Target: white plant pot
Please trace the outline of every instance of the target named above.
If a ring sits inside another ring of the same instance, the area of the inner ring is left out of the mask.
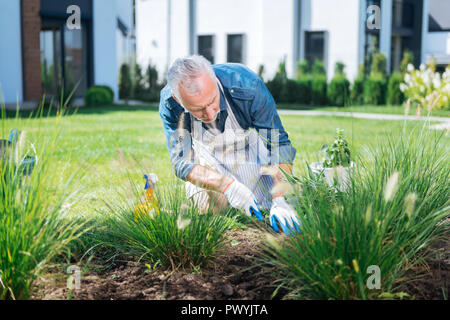
[[[335,179],[340,191],[345,191],[349,184],[350,180],[350,176],[353,172],[356,166],[355,162],[351,162],[349,167],[340,166],[329,168],[324,168],[321,162],[313,162],[310,166],[313,173],[319,175],[323,173],[325,179],[329,186],[332,187],[336,184],[334,183]]]

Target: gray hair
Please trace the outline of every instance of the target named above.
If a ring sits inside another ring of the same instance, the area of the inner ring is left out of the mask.
[[[197,82],[192,80],[206,73],[206,74],[210,75],[211,79],[215,80],[216,78],[210,62],[202,56],[198,55],[194,55],[183,58],[176,59],[168,71],[167,77],[168,79],[168,83],[173,93],[177,99],[181,101],[179,90],[180,86],[192,95],[198,93],[199,88]]]

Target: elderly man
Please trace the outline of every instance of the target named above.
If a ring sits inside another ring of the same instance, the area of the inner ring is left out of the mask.
[[[162,120],[171,161],[177,177],[186,181],[186,195],[202,210],[212,209],[229,205],[261,220],[262,216],[260,209],[270,209],[270,221],[275,232],[281,228],[285,234],[293,234],[300,231],[300,222],[295,211],[285,199],[285,189],[278,187],[283,184],[283,175],[279,168],[291,173],[296,150],[292,145],[277,113],[275,101],[261,79],[253,72],[241,64],[230,63],[212,66],[203,56],[194,55],[176,60],[168,71],[168,84],[162,89],[159,110]]]

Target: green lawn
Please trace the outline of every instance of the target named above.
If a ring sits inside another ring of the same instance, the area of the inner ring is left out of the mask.
[[[279,109],[309,110],[325,111],[340,112],[348,112],[371,113],[394,114],[404,115],[404,107],[400,105],[385,105],[381,106],[373,105],[353,106],[341,107],[321,106],[317,107],[309,106],[304,106],[292,104],[277,104]],[[450,110],[435,110],[431,112],[431,116],[446,117],[450,117]],[[416,107],[411,107],[408,115],[416,115]],[[426,115],[426,111],[422,110],[422,115]]]
[[[63,117],[63,127],[57,151],[58,162],[54,168],[60,172],[62,178],[75,171],[86,171],[82,181],[83,188],[81,192],[84,196],[81,202],[73,206],[73,214],[90,214],[104,206],[103,201],[114,197],[118,188],[127,188],[128,182],[127,169],[135,183],[142,183],[142,173],[147,171],[154,172],[159,176],[161,183],[172,183],[177,179],[173,173],[165,143],[162,123],[155,106],[112,106],[100,108],[81,108],[77,113]],[[295,163],[295,169],[298,175],[304,173],[305,161],[316,161],[319,156],[318,151],[323,144],[332,141],[337,127],[344,129],[354,156],[360,155],[366,146],[378,139],[383,139],[389,135],[394,135],[399,133],[404,121],[382,121],[336,117],[309,117],[288,115],[280,117],[297,152]],[[31,141],[41,121],[41,130],[50,132],[55,125],[55,117],[51,116],[40,120],[7,119],[3,123],[3,137],[6,138],[9,130],[15,127],[26,130]],[[407,123],[407,130],[424,123],[412,121]],[[124,164],[116,154],[120,149],[126,159]],[[449,141],[447,136],[445,142]],[[132,158],[136,159],[139,165]]]

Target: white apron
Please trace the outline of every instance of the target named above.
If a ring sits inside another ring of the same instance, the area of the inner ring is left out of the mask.
[[[252,128],[245,130],[239,125],[226,98],[223,88],[219,80],[217,81],[226,103],[228,116],[225,122],[224,133],[213,133],[207,130],[202,127],[202,122],[191,115],[191,126],[192,146],[195,158],[195,163],[205,166],[209,166],[221,174],[233,178],[246,186],[252,191],[256,198],[261,209],[270,209],[271,203],[271,196],[270,192],[273,185],[273,181],[271,176],[261,174],[261,165],[257,163],[258,153],[268,155],[269,153],[262,139],[256,130]],[[187,197],[191,199],[201,208],[206,208],[209,201],[209,197],[206,190],[196,186],[188,181],[185,183]]]

